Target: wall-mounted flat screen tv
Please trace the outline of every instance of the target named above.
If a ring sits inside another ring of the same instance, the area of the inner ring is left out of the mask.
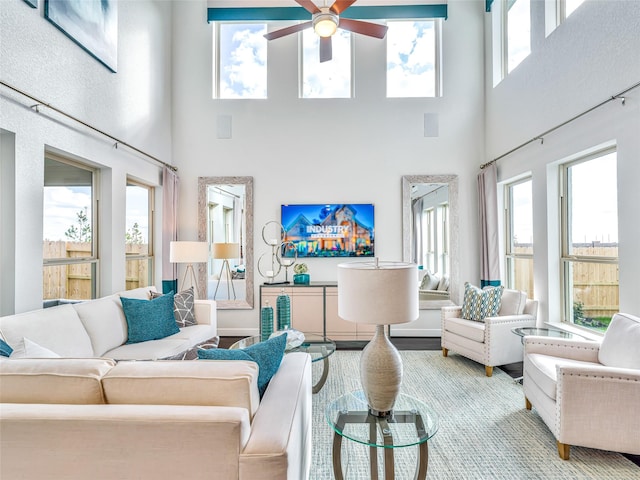
[[[281,205],[281,223],[285,231],[285,241],[293,243],[298,257],[374,257],[374,204],[297,204],[297,205]]]

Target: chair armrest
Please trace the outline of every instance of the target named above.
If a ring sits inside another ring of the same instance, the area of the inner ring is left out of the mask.
[[[460,306],[445,306],[441,308],[441,319],[444,320],[448,318],[461,318],[461,313],[462,307]]]
[[[486,317],[484,320],[484,322],[488,328],[504,326],[510,328],[508,329],[515,328],[522,326],[535,326],[536,319],[534,315],[524,314],[519,315],[506,315],[502,316]]]
[[[598,354],[600,346],[599,342],[588,341],[536,336],[526,336],[524,339],[524,349],[525,355],[535,353],[563,358],[582,361],[598,363]]]
[[[557,388],[556,392],[558,427],[557,437],[560,442],[568,444],[587,445],[593,448],[640,454],[640,439],[637,434],[640,430],[640,415],[638,415],[638,399],[640,399],[640,370],[600,366],[587,365],[583,366],[557,366]]]
[[[194,311],[196,322],[203,325],[211,325],[216,328],[217,333],[217,306],[215,300],[194,300]]]

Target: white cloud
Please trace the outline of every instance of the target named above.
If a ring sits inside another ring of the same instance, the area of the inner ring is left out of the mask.
[[[303,32],[303,98],[351,98],[351,34],[347,31],[339,29],[332,37],[332,61],[319,63],[319,38],[310,28]]]
[[[44,216],[43,233],[44,240],[66,240],[64,233],[68,228],[77,223],[77,213],[87,208],[87,216],[91,220],[91,198],[90,187],[71,188],[67,187],[45,187],[44,192],[44,201],[43,212]]]
[[[267,56],[267,41],[263,36],[266,32],[266,26],[262,24],[258,25],[254,24],[245,25],[239,24],[221,24],[221,34],[220,49],[221,55],[220,70],[220,98],[267,98],[267,72],[266,68]]]
[[[436,60],[435,37],[434,21],[415,22],[411,21],[402,21],[400,22],[388,22],[389,30],[387,34],[387,96],[392,97],[422,97],[435,96],[435,64]]]

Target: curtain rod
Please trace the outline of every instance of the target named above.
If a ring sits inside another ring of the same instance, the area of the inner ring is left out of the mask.
[[[36,104],[29,106],[38,113],[39,113],[38,107],[42,106],[46,107],[86,127],[107,137],[115,142],[115,148],[117,149],[119,144],[123,145],[136,152],[170,169],[175,172],[178,168],[157,158],[99,129],[43,101],[5,82],[0,80],[0,84],[36,102]]]
[[[600,107],[608,103],[617,99],[620,99],[623,106],[625,105],[625,99],[624,94],[640,86],[640,81],[626,89],[612,96],[592,107],[556,126],[534,137],[494,159],[479,166],[482,169],[513,153],[527,145],[535,141],[541,140],[541,144],[544,143],[544,136],[545,136],[583,116]]]

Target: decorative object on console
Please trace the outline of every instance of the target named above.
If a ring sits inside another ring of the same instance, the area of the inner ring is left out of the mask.
[[[375,262],[365,262],[343,263],[338,265],[338,314],[342,319],[353,322],[376,325],[376,332],[361,354],[360,374],[362,386],[368,402],[370,414],[381,417],[391,416],[402,381],[402,361],[398,352],[385,333],[385,325],[407,323],[415,320],[419,317],[418,302],[418,292],[415,286],[417,275],[417,264],[394,262],[379,262],[377,258]]]
[[[207,242],[186,241],[172,241],[170,244],[170,263],[182,263],[187,264],[180,289],[185,291],[187,277],[189,276],[191,284],[195,287],[195,291],[198,291],[198,287],[195,273],[193,267],[193,263],[203,263],[208,261],[209,255],[209,251]]]
[[[280,335],[285,335],[287,339],[286,343],[285,352],[296,348],[303,344],[305,340],[305,337],[304,333],[294,329],[289,328],[284,330],[279,330],[271,334],[269,338],[273,338]]]
[[[285,292],[282,288],[281,293],[276,299],[277,317],[277,326],[278,330],[285,330],[291,327],[291,301],[289,296]]]
[[[239,258],[240,254],[240,247],[238,243],[214,243],[212,246],[212,257],[215,259],[223,259],[223,263],[219,274],[214,295],[214,301],[215,299],[219,288],[220,282],[224,276],[226,276],[227,284],[227,294],[229,301],[231,298],[231,291],[233,291],[233,298],[236,299],[235,289],[233,283],[233,278],[228,260]]]
[[[274,321],[273,309],[270,305],[268,299],[265,306],[261,310],[261,341],[265,341],[269,338],[273,331]]]
[[[294,266],[294,284],[298,284],[307,285],[310,283],[310,275],[306,272],[308,272],[308,266],[304,263],[299,263]]]
[[[288,269],[296,263],[297,257],[297,250],[295,246],[292,242],[283,242],[278,250],[276,254],[276,258],[278,262],[281,266],[285,268],[285,279],[284,283],[287,284],[289,283],[288,278]]]

